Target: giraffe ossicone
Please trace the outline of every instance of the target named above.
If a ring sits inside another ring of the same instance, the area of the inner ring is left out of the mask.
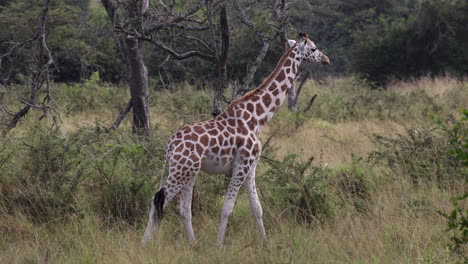
[[[163,211],[171,200],[180,194],[178,209],[184,223],[190,243],[196,243],[191,221],[191,207],[192,193],[196,175],[201,170],[210,174],[220,174],[232,171],[231,177],[222,212],[216,245],[222,246],[229,215],[231,214],[240,187],[245,184],[254,217],[262,238],[266,237],[262,216],[262,209],[255,186],[255,170],[261,154],[261,145],[258,136],[266,122],[272,118],[274,114],[287,97],[287,93],[293,82],[299,66],[303,60],[325,64],[331,63],[328,57],[319,50],[306,34],[300,34],[300,41],[288,40],[290,48],[281,58],[273,72],[259,87],[231,103],[223,113],[211,120],[188,125],[177,131],[167,145],[163,169],[164,174],[167,159],[169,162],[169,174],[167,180],[156,193],[152,200],[148,224],[143,239],[145,243],[151,238],[154,229],[159,223],[163,215]]]

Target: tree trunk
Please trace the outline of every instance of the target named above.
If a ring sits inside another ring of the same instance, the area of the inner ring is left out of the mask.
[[[293,81],[293,85],[292,86],[288,92],[288,109],[292,112],[297,111],[298,109],[297,105],[298,101],[298,98],[303,87],[303,86],[308,79],[310,74],[310,72],[306,72],[300,75],[300,83],[298,88],[296,92],[295,87],[295,81]]]
[[[227,60],[230,40],[228,23],[226,11],[226,5],[222,5],[220,9],[220,20],[221,42],[221,52],[218,57],[217,66],[217,75],[218,73],[217,82],[215,88],[213,106],[213,111],[212,115],[216,116],[223,112],[222,103],[224,95],[224,91],[227,85]]]
[[[147,70],[143,58],[143,41],[136,38],[128,37],[125,39],[124,51],[126,58],[128,73],[129,74],[128,79],[131,95],[131,99],[133,111],[133,133],[142,134],[149,134],[151,129],[150,123],[149,100],[149,91]]]
[[[123,56],[127,66],[128,76],[128,80],[131,96],[131,103],[127,104],[126,111],[122,112],[114,123],[113,128],[117,128],[123,118],[130,107],[133,109],[133,133],[146,135],[150,134],[151,128],[150,123],[149,100],[149,93],[148,76],[143,57],[143,40],[126,34],[120,36],[116,36],[120,51]],[[142,30],[142,23],[139,19],[148,9],[148,5],[149,1],[145,0],[141,0],[136,6],[132,5],[124,6],[129,18],[133,19],[134,24],[132,29],[138,31]],[[119,6],[116,2],[109,0],[101,0],[102,3],[114,27],[114,32],[117,27],[121,27],[120,20],[116,13]]]

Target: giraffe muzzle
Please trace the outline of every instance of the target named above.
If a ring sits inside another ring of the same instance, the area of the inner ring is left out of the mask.
[[[323,54],[322,57],[322,59],[320,63],[325,65],[330,64],[330,60],[327,56]]]

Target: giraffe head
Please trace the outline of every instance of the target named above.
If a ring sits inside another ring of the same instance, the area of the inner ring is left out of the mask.
[[[319,50],[313,41],[309,39],[308,35],[304,33],[299,33],[299,37],[302,38],[297,42],[294,40],[288,40],[290,47],[292,47],[297,44],[298,46],[299,54],[301,55],[302,59],[311,62],[319,62],[322,64],[330,64],[330,61],[328,57]]]

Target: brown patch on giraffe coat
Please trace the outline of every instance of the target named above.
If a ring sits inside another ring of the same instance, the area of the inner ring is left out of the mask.
[[[247,123],[247,124],[250,130],[252,131],[255,127],[256,123],[257,123],[256,120],[252,119]]]
[[[186,148],[191,149],[192,149],[193,145],[194,144],[190,142],[186,142],[185,145]]]
[[[207,136],[209,135],[204,134],[206,135],[204,135],[200,137],[200,141],[203,145],[207,145],[209,137]]]
[[[246,120],[247,120],[251,117],[250,116],[249,112],[245,111],[243,115],[243,119]]]
[[[199,155],[202,156],[203,154],[203,147],[199,144],[196,145],[196,150]]]
[[[247,111],[253,113],[254,109],[254,105],[252,103],[248,103],[246,107]]]
[[[277,88],[277,84],[274,82],[273,81],[268,89],[269,91],[273,91],[274,90]]]
[[[281,87],[281,89],[284,93],[288,88],[287,84],[283,84]]]
[[[259,153],[260,149],[260,145],[257,143],[256,145],[255,143],[252,154],[255,156]]]
[[[219,134],[218,130],[214,129],[210,130],[209,129],[208,134],[209,134],[213,136],[218,135]]]
[[[276,96],[280,93],[279,90],[280,89],[276,89],[272,91],[272,95],[275,96]]]
[[[219,150],[219,147],[217,146],[213,147],[212,146],[211,150],[213,153],[218,154]]]
[[[262,106],[258,104],[256,106],[256,110],[257,116],[261,116],[265,111],[264,112],[263,106]]]
[[[269,107],[272,101],[271,97],[267,92],[262,98],[262,100],[264,104],[267,108]]]
[[[186,134],[190,132],[191,131],[191,127],[189,126],[184,126],[186,127],[182,128],[182,132]]]
[[[177,152],[181,152],[183,150],[184,146],[185,145],[182,144],[178,145],[178,147],[173,151]]]
[[[281,70],[278,75],[276,79],[275,80],[279,81],[277,82],[282,82],[286,77],[284,70]]]
[[[214,137],[212,137],[210,141],[210,146],[213,146],[217,144],[217,139]]]
[[[183,153],[182,154],[182,155],[187,156],[191,153],[190,152],[188,149],[185,149]]]
[[[243,137],[238,136],[236,139],[236,144],[237,146],[241,146],[243,145],[245,140],[244,139]]]
[[[236,123],[235,124],[235,119],[228,119],[228,122],[229,126],[234,127],[235,127]]]
[[[248,152],[246,149],[241,149],[243,150],[240,150],[239,154],[242,156],[246,157],[250,156],[249,150]]]
[[[200,134],[204,133],[205,132],[204,128],[200,127],[202,126],[196,125],[198,126],[194,126],[193,129],[195,133]]]
[[[287,59],[284,64],[285,67],[286,65],[286,67],[291,65],[291,62],[293,62],[289,59]]]

